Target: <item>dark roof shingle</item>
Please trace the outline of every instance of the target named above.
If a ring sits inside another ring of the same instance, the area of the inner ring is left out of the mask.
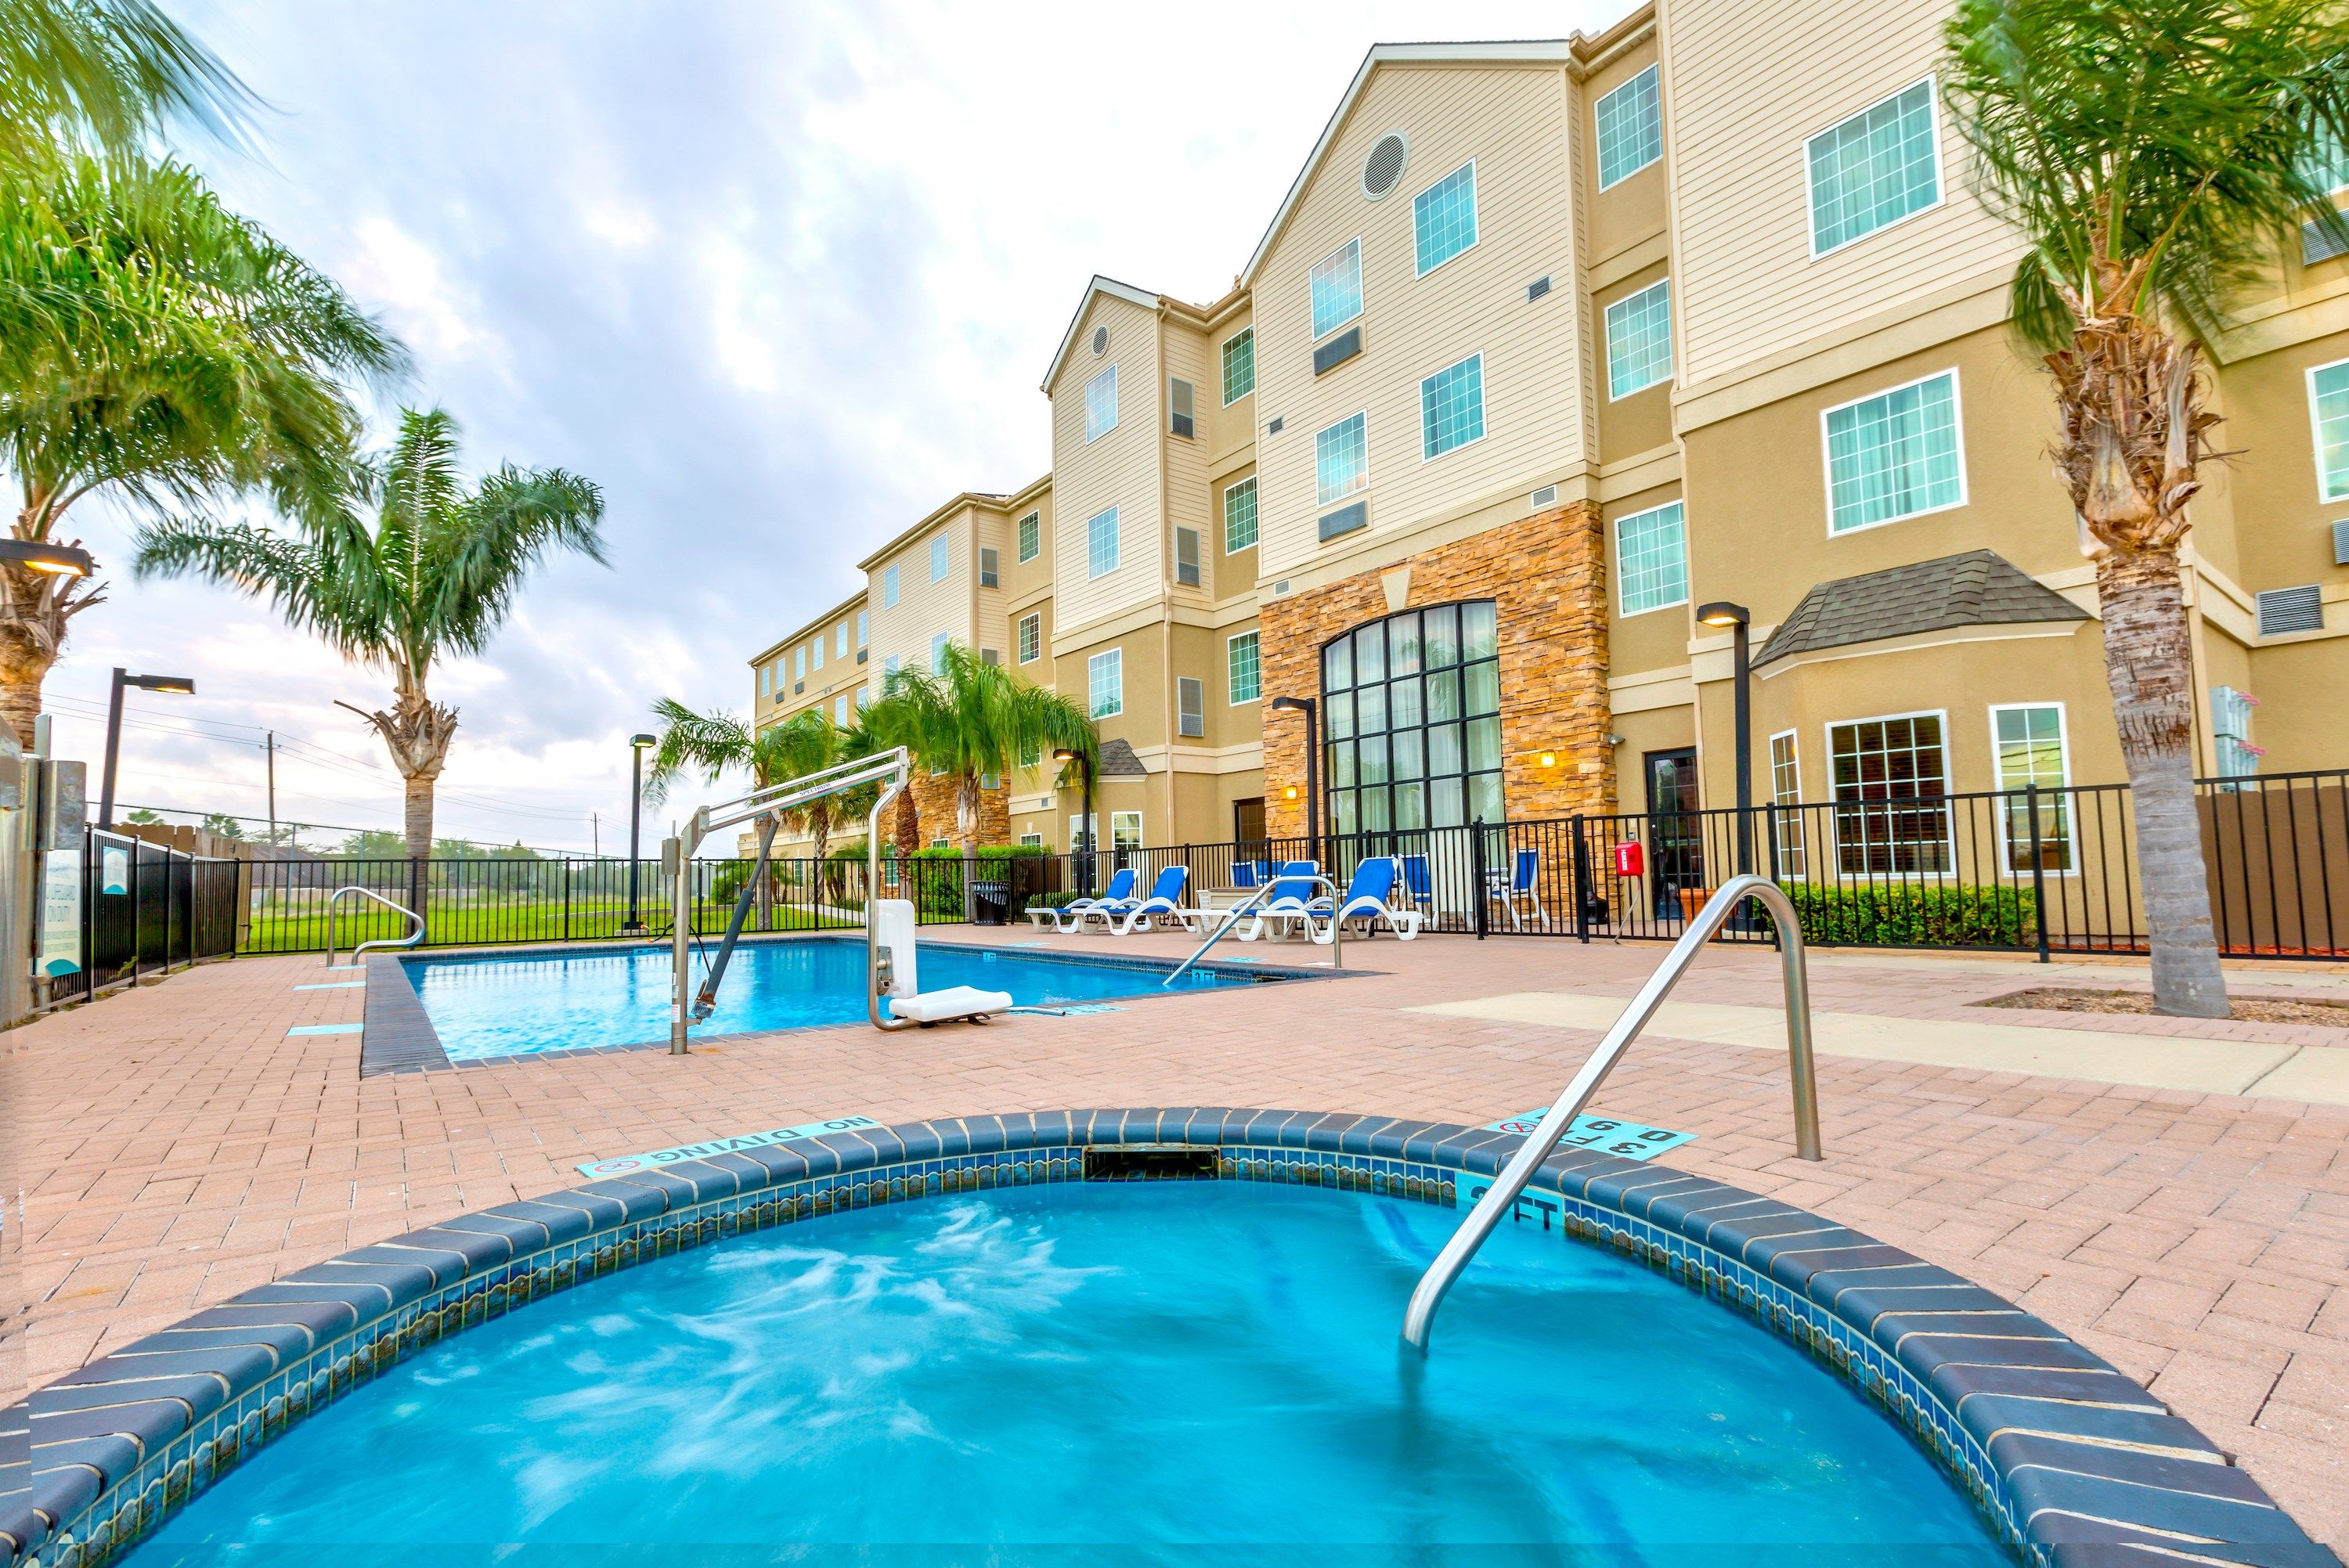
[[[1991,551],[1980,550],[1816,584],[1773,633],[1753,661],[1757,665],[1789,655],[1921,632],[1976,624],[2087,620],[2089,614]]]

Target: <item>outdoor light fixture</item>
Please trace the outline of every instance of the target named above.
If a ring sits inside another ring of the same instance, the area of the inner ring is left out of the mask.
[[[1736,870],[1740,875],[1751,872],[1753,861],[1751,826],[1751,735],[1750,612],[1743,605],[1723,600],[1701,604],[1696,613],[1698,620],[1706,625],[1733,628],[1733,658],[1735,793],[1737,814]]]
[[[1081,857],[1076,869],[1081,892],[1091,895],[1093,887],[1094,843],[1093,775],[1092,757],[1088,754],[1067,746],[1054,749],[1054,761],[1063,764],[1076,761],[1080,766],[1081,786],[1081,790],[1080,837],[1081,847],[1072,846],[1072,850]]]
[[[1540,766],[1546,769],[1556,767],[1556,758],[1554,753],[1546,751],[1540,754],[1539,760]]]
[[[56,575],[78,578],[90,576],[97,570],[92,557],[81,549],[38,541],[0,539],[0,561],[11,561],[35,571]]]
[[[642,776],[642,758],[645,750],[658,744],[655,735],[640,733],[631,737],[632,762],[632,784],[628,872],[628,908],[626,920],[620,931],[620,935],[641,935],[647,933],[640,915],[638,891]]]
[[[101,829],[112,829],[120,731],[125,691],[130,688],[172,695],[194,695],[195,686],[191,676],[131,675],[119,665],[112,670],[98,824]],[[59,551],[80,559],[86,573],[90,559],[79,551]],[[70,568],[36,565],[36,569],[67,573]],[[0,544],[25,546],[26,542],[0,541]],[[0,558],[24,559],[1,551]],[[44,551],[57,547],[31,546]]]
[[[1303,716],[1305,724],[1306,780],[1305,784],[1309,845],[1309,857],[1317,861],[1321,858],[1321,848],[1318,767],[1318,705],[1315,699],[1283,696],[1272,699],[1269,706],[1272,709],[1299,712]],[[1287,790],[1285,798],[1295,799],[1294,787]]]

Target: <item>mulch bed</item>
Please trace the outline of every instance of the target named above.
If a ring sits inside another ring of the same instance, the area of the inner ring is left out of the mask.
[[[2153,1015],[2152,995],[2144,992],[2061,987],[2038,987],[1988,999],[1975,1005],[1990,1007],[2117,1015]],[[2316,1026],[2349,1029],[2349,1003],[2293,998],[2235,996],[2231,1000],[2231,1016],[2234,1020]]]

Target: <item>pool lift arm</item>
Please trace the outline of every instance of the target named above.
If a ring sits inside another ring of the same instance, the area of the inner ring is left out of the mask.
[[[738,799],[698,809],[680,834],[663,842],[664,871],[671,880],[673,974],[670,1053],[687,1054],[688,1027],[714,1012],[717,994],[759,888],[762,885],[773,839],[785,814],[820,799],[878,781],[884,789],[868,821],[868,855],[874,868],[867,900],[869,1008],[877,1027],[905,1027],[904,1021],[880,1018],[877,1003],[876,944],[873,936],[872,893],[878,891],[877,825],[881,810],[895,799],[910,774],[906,750],[900,748],[756,789]],[[739,895],[726,932],[698,994],[689,992],[693,856],[710,833],[755,820],[761,824],[757,860]]]

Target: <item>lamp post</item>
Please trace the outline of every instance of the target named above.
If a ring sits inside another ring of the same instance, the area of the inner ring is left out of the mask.
[[[1059,763],[1078,762],[1081,771],[1081,869],[1078,876],[1082,884],[1080,892],[1092,895],[1094,880],[1094,851],[1093,771],[1092,755],[1069,748],[1059,748],[1052,756]]]
[[[620,935],[643,935],[646,930],[640,916],[638,879],[639,873],[642,760],[644,750],[657,744],[657,738],[649,734],[638,734],[631,737],[632,764],[632,783],[627,884],[628,892],[627,917],[620,931]]]
[[[0,561],[14,562],[34,571],[67,577],[88,577],[97,569],[90,554],[78,547],[56,544],[44,541],[0,539]]]
[[[1270,706],[1273,709],[1297,711],[1303,715],[1305,728],[1307,823],[1309,858],[1318,861],[1322,859],[1318,772],[1318,704],[1316,699],[1285,696],[1273,698]]]
[[[1737,823],[1736,871],[1740,875],[1752,873],[1753,862],[1751,826],[1751,723],[1750,613],[1744,606],[1724,600],[1702,604],[1696,614],[1700,622],[1710,626],[1727,626],[1733,629],[1734,758]]]
[[[101,829],[111,829],[124,696],[127,688],[191,696],[196,691],[191,677],[158,676],[130,676],[122,666],[113,668],[106,738],[98,824]]]

